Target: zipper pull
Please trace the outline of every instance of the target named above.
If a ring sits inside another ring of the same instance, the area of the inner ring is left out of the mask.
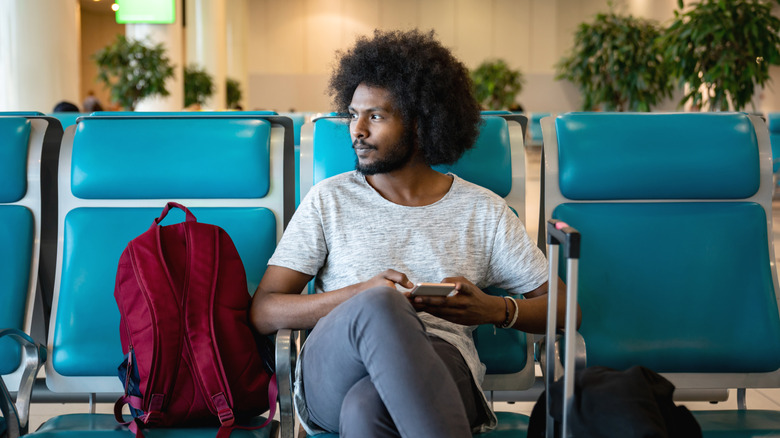
[[[130,345],[129,348],[126,373],[124,391],[125,396],[129,395],[128,394],[128,389],[130,380],[132,375],[132,371],[134,364],[133,357],[134,359],[134,350],[132,345]]]

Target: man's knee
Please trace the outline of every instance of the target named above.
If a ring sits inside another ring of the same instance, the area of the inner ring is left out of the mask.
[[[361,303],[368,304],[372,307],[385,307],[401,305],[407,305],[408,301],[403,294],[394,288],[386,286],[378,286],[364,291],[358,294],[351,299]]]
[[[352,308],[358,325],[368,325],[383,330],[389,329],[401,325],[410,325],[414,328],[413,321],[417,321],[420,328],[424,329],[414,309],[404,295],[394,288],[381,286],[369,289],[350,299]]]

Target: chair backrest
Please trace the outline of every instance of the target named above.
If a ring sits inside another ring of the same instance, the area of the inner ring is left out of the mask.
[[[50,328],[46,374],[49,389],[59,392],[122,392],[115,369],[123,359],[118,329],[119,313],[112,293],[119,256],[129,241],[146,230],[168,201],[178,202],[191,209],[199,221],[218,225],[225,229],[235,243],[246,270],[249,292],[253,293],[265,271],[266,265],[293,211],[292,125],[289,118],[277,116],[134,116],[122,117],[83,117],[64,134],[59,163],[59,239],[54,303]],[[162,223],[180,222],[184,217],[178,211]]]
[[[466,180],[487,188],[505,198],[521,219],[525,219],[525,158],[523,146],[523,126],[526,120],[524,116],[508,113],[482,115],[483,122],[479,135],[473,148],[469,150],[454,164],[433,167],[438,171],[454,173]],[[313,185],[325,179],[354,169],[356,157],[352,148],[348,125],[348,117],[327,116],[318,118],[302,128],[300,160],[300,196],[302,200]]]
[[[475,147],[467,151],[459,161],[449,166],[435,166],[436,171],[451,172],[471,182],[490,189],[504,198],[522,220],[525,216],[525,154],[523,143],[525,116],[504,112],[494,114],[482,114],[483,122]],[[304,198],[313,184],[335,175],[354,170],[356,158],[351,143],[347,117],[326,116],[317,119],[303,127],[301,141],[300,197]],[[514,331],[494,330],[493,325],[478,327],[474,335],[481,358],[488,368],[483,387],[486,391],[503,390],[520,390],[529,388],[534,382],[533,344],[527,340],[524,333]],[[503,295],[503,291],[490,289],[491,293]]]
[[[33,116],[44,116],[44,113],[37,111],[0,111],[0,116],[20,116],[24,117]]]
[[[0,261],[0,329],[12,328],[31,334],[34,301],[38,284],[38,273],[40,257],[41,222],[41,162],[45,134],[48,124],[46,120],[23,117],[10,117],[0,116]],[[0,342],[0,375],[5,375],[4,380],[10,391],[17,390],[22,373],[21,352],[17,344],[9,338],[2,338]]]
[[[545,159],[545,217],[560,219],[582,232],[578,290],[583,317],[580,331],[585,340],[588,365],[602,365],[620,369],[640,364],[666,375],[679,388],[742,388],[780,385],[780,318],[778,314],[778,288],[772,234],[772,193],[771,154],[767,129],[760,118],[740,113],[697,114],[571,113],[543,120]]]

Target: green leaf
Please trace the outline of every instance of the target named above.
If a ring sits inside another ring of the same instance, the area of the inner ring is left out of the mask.
[[[505,61],[499,59],[494,60],[489,60],[484,62],[471,72],[471,76],[475,93],[477,99],[484,108],[494,110],[509,109],[515,102],[516,95],[520,92],[525,81],[523,74],[520,70],[513,70],[509,68]],[[562,70],[568,69],[569,66],[561,66]]]
[[[195,65],[189,65],[184,70],[184,106],[187,107],[194,104],[204,104],[207,99],[213,95],[214,89],[213,78],[204,70]]]
[[[590,110],[596,107],[607,109],[648,111],[664,98],[670,96],[674,87],[671,63],[666,60],[673,58],[673,53],[666,53],[665,47],[659,43],[661,32],[657,24],[651,21],[611,13],[597,15],[593,23],[584,23],[579,26],[571,53],[556,63],[556,79],[566,79],[577,84],[583,96],[583,109]]]

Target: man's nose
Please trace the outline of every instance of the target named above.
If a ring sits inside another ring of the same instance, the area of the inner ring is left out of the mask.
[[[357,139],[364,138],[368,136],[368,131],[366,130],[366,126],[365,121],[363,117],[359,117],[354,119],[350,125],[351,133],[353,138]]]

